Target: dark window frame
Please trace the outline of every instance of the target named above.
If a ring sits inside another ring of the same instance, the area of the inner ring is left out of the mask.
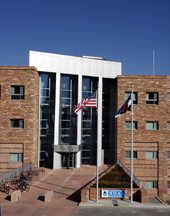
[[[131,130],[131,121],[125,121],[125,130]],[[136,130],[138,129],[138,122],[137,121],[133,121],[133,129]]]
[[[146,104],[151,105],[158,105],[159,103],[159,93],[157,92],[146,92]],[[147,96],[148,94],[148,98]]]
[[[138,92],[133,92],[133,104],[138,104]],[[132,92],[125,92],[125,101],[126,101],[131,93]]]
[[[23,129],[24,127],[24,119],[10,119],[10,128],[11,128],[14,129],[12,128],[17,129]]]
[[[131,151],[127,151],[129,150],[125,151],[125,159],[131,159]],[[133,159],[137,159],[137,151],[133,151]]]
[[[11,85],[11,100],[24,100],[25,96],[25,86],[23,85]]]

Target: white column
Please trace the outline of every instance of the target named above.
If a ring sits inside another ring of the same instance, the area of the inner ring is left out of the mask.
[[[55,98],[55,114],[54,131],[54,145],[59,145],[59,128],[60,124],[59,126],[60,120],[60,91],[61,79],[61,75],[60,73],[56,73],[56,81]],[[61,154],[60,154],[56,152],[54,152],[53,165],[53,169],[60,169],[61,167]]]
[[[98,92],[98,118],[97,130],[97,134],[98,138],[97,136],[98,144],[97,142],[98,146],[98,166],[101,166],[102,165],[102,161],[103,161],[101,157],[102,155],[102,96],[103,82],[102,77],[99,77]]]
[[[82,136],[82,111],[79,111],[77,115],[78,115],[77,118],[77,145],[80,145],[81,144]],[[82,100],[82,75],[79,75],[78,78],[78,102],[79,104]],[[81,165],[81,151],[79,151],[78,153],[77,151],[76,158],[76,168],[79,168]]]
[[[39,167],[40,159],[40,102],[41,90],[40,92],[41,88],[41,75],[39,78],[39,112],[38,117],[39,115],[38,128],[38,145],[37,160],[37,164],[38,162],[37,167]]]

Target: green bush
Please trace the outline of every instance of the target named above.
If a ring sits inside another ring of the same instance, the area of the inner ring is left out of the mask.
[[[114,168],[110,171],[111,172],[102,177],[99,181],[99,187],[102,188],[130,188],[130,178],[119,165],[116,165],[115,168]],[[134,182],[133,184],[133,188],[139,188]],[[96,184],[92,184],[94,185],[90,187],[96,187]]]

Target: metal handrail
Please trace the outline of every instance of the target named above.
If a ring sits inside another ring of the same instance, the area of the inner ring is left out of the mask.
[[[129,176],[130,177],[131,176],[131,172],[130,171],[121,161],[117,159],[117,162],[122,168]],[[141,188],[142,184],[140,180],[133,174],[133,179],[137,185]]]
[[[32,161],[31,163],[25,164],[23,166],[16,168],[4,173],[0,173],[0,182],[4,182],[8,180],[9,182],[11,179],[15,179],[14,178],[19,176],[20,174],[25,173],[32,170]]]

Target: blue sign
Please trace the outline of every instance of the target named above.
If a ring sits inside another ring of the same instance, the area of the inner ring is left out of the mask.
[[[103,199],[104,197],[109,198],[126,198],[126,190],[102,190],[102,195]]]

